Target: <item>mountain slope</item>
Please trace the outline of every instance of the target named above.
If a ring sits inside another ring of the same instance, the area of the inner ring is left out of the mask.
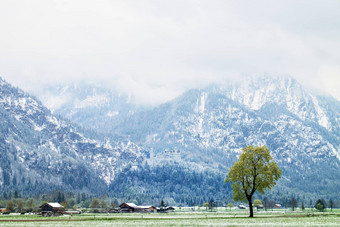
[[[190,165],[197,169],[216,171],[223,175],[236,159],[242,148],[248,145],[267,145],[271,151],[273,157],[284,171],[277,192],[281,186],[291,192],[298,191],[326,196],[338,196],[337,189],[340,185],[340,147],[339,126],[340,106],[339,102],[331,98],[316,96],[306,91],[293,78],[257,79],[245,84],[224,87],[216,86],[211,86],[205,89],[195,89],[187,92],[175,100],[157,107],[152,110],[139,113],[131,116],[113,130],[117,133],[127,136],[137,143],[142,144],[153,151],[153,158],[148,162],[157,163],[166,158],[171,150],[172,159],[184,165]]]
[[[227,203],[230,198],[230,187],[222,182],[225,175],[240,153],[242,148],[248,145],[267,145],[276,161],[283,170],[283,176],[276,187],[268,193],[270,197],[278,199],[295,194],[309,199],[318,196],[325,198],[339,198],[338,189],[340,185],[340,163],[339,159],[340,147],[340,103],[331,97],[316,95],[308,91],[291,78],[264,78],[248,80],[244,84],[211,86],[201,89],[190,90],[174,100],[152,108],[139,108],[129,103],[126,97],[114,94],[109,90],[102,90],[96,86],[78,89],[62,89],[54,93],[58,100],[65,92],[72,98],[54,111],[92,129],[92,133],[86,133],[71,123],[53,115],[34,98],[2,81],[0,99],[0,114],[5,120],[1,122],[1,153],[2,157],[0,175],[1,188],[13,189],[21,185],[30,185],[37,178],[36,188],[61,187],[72,190],[87,190],[91,192],[106,192],[118,198],[135,199],[141,203],[158,201],[163,198],[178,204],[189,204],[205,202],[213,198]],[[107,114],[115,111],[121,113],[114,117]],[[103,133],[105,138],[101,139],[95,131]],[[98,94],[104,102],[100,102],[96,98]],[[27,192],[33,188],[24,188]]]
[[[81,133],[79,128],[67,121],[55,116],[36,99],[19,89],[13,87],[0,78],[0,112],[1,116],[0,135],[0,164],[0,190],[20,189],[21,191],[38,193],[53,189],[60,188],[67,190],[78,190],[96,192],[98,193],[106,191],[107,184],[113,180],[117,171],[129,163],[133,163],[139,159],[143,158],[139,147],[131,143],[122,144],[118,142],[109,142],[102,144],[97,141],[88,138]]]

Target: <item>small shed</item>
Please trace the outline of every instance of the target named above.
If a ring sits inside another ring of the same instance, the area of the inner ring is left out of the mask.
[[[42,216],[46,216],[59,215],[63,214],[64,210],[64,206],[58,203],[44,203],[44,204],[40,206]]]

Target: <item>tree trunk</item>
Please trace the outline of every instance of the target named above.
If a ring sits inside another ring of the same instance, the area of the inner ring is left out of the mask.
[[[253,214],[253,209],[252,202],[251,198],[248,198],[249,209],[250,211],[250,216],[248,217],[254,217]]]

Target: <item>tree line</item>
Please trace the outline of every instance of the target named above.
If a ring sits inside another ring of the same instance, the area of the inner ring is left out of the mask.
[[[32,196],[34,197],[24,197],[17,191],[6,195],[5,199],[3,194],[0,197],[0,208],[6,208],[5,213],[34,213],[39,212],[39,206],[47,202],[58,202],[67,209],[71,210],[75,210],[79,209],[83,211],[96,212],[106,211],[112,209],[118,208],[121,203],[130,201],[104,195],[96,197],[90,194],[82,193],[65,192],[58,190],[47,194]],[[316,210],[323,211],[327,209],[331,211],[335,208],[340,208],[340,200],[335,200],[331,199],[327,202],[323,199],[318,199],[314,201],[311,200],[308,204],[303,201],[299,201],[294,197],[284,203],[283,208],[294,211],[299,207],[302,211],[307,208],[311,208]],[[159,206],[163,206],[176,205],[180,208],[184,206],[193,207],[193,210],[197,209],[201,211],[213,211],[218,207],[225,207],[227,211],[241,203],[233,203],[232,201],[226,202],[220,202],[211,198],[205,202],[199,203],[192,202],[190,205],[185,203],[181,204],[170,204],[168,200],[162,199],[150,205]],[[274,207],[278,202],[267,197],[265,197],[261,200],[256,198],[253,202],[253,207],[258,208],[262,207],[265,211],[274,209]],[[136,205],[144,205],[138,203]]]

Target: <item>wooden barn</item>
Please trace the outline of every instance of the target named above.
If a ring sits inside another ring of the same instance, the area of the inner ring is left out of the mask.
[[[139,212],[143,213],[154,212],[155,209],[157,209],[153,206],[137,206],[136,204],[132,203],[122,203],[120,206],[120,212],[127,213]]]
[[[130,213],[135,212],[135,210],[137,206],[136,204],[132,203],[123,203],[118,207],[120,207],[120,211],[126,213]]]
[[[45,203],[39,207],[41,210],[41,215],[43,216],[47,216],[62,215],[64,211],[64,207],[61,204],[57,203]]]

